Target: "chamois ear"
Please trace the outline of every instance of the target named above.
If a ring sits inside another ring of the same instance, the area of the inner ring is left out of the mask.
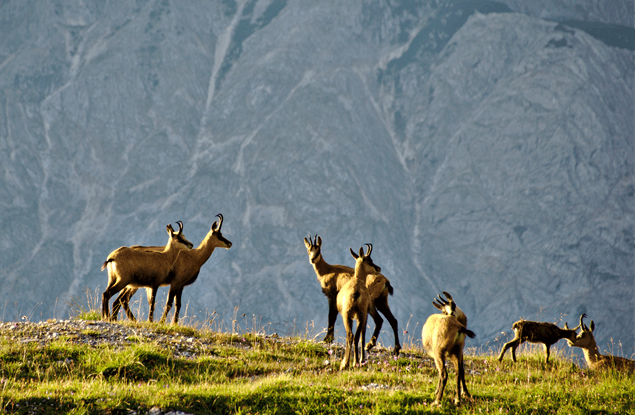
[[[218,222],[216,221],[214,221],[211,227],[211,228],[213,231],[217,231],[218,229]]]
[[[168,224],[166,227],[167,233],[171,235],[174,233],[174,229],[172,228],[171,224]]]
[[[351,249],[353,248],[349,248],[350,250],[350,252],[354,259],[356,260],[360,257]]]
[[[359,255],[360,257],[364,257],[364,254],[363,247],[360,247],[359,251]]]
[[[564,327],[564,329],[569,330],[568,324],[569,323],[565,322]]]
[[[591,320],[590,327],[590,331],[593,332],[595,328],[595,325],[593,320]]]
[[[309,249],[311,247],[311,243],[306,239],[308,238],[304,238],[304,243],[306,248]]]
[[[437,303],[437,302],[434,301],[432,302],[433,304],[438,310],[443,311],[444,309],[442,305]]]
[[[315,245],[319,248],[320,248],[322,244],[322,240],[321,237],[316,235],[316,241]]]

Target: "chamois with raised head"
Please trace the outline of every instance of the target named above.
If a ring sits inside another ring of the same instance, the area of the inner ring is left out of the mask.
[[[182,225],[179,225],[179,231],[175,232],[170,224],[165,227],[169,236],[168,243],[162,251],[135,249],[128,247],[121,247],[110,253],[106,260],[102,265],[101,270],[108,269],[108,286],[102,295],[102,319],[110,320],[109,300],[115,294],[127,286],[137,287],[147,287],[151,288],[149,321],[153,321],[153,316],[156,291],[163,283],[176,259],[181,249],[187,249],[187,243],[181,237]]]
[[[351,248],[350,251],[355,261],[354,277],[347,282],[338,293],[336,298],[337,310],[342,314],[345,330],[346,328],[346,346],[344,356],[340,366],[340,370],[346,369],[349,365],[351,354],[351,350],[354,349],[354,361],[361,364],[364,360],[364,349],[363,344],[365,340],[365,335],[367,315],[371,306],[371,302],[366,283],[367,276],[378,274],[382,269],[373,263],[371,256],[372,248],[372,244],[366,244],[368,248],[368,252],[364,254],[363,247],[360,248],[358,256]],[[357,328],[353,335],[353,320],[357,320]],[[362,344],[361,355],[359,349],[359,345],[360,335]]]
[[[577,347],[582,348],[588,367],[593,370],[600,370],[613,369],[618,371],[635,372],[635,361],[630,359],[611,355],[602,355],[599,351],[593,333],[595,326],[593,319],[589,327],[584,324],[583,321],[587,314],[581,314],[580,321],[581,332],[573,339],[567,339],[569,347]]]
[[[161,286],[170,286],[170,290],[168,294],[167,302],[160,322],[164,322],[176,298],[176,308],[172,323],[177,324],[181,307],[181,301],[183,288],[195,282],[202,266],[209,258],[212,254],[215,248],[220,247],[228,249],[232,246],[231,242],[222,236],[221,230],[223,219],[222,214],[217,214],[218,220],[213,223],[210,230],[199,246],[195,249],[184,250],[179,255],[168,276]],[[129,319],[134,320],[134,315],[130,312],[129,305],[129,301],[138,288],[126,287],[115,301],[113,305],[113,313],[114,315],[116,306],[119,311],[119,306],[122,305]],[[148,247],[153,250],[156,247]],[[140,249],[144,247],[136,247]]]
[[[462,389],[466,396],[470,397],[465,381],[463,352],[465,337],[475,338],[475,334],[459,321],[456,315],[457,304],[444,292],[449,301],[442,305],[443,314],[433,314],[426,321],[422,330],[422,338],[424,349],[434,360],[439,375],[435,395],[434,405],[440,405],[448,377],[445,361],[448,356],[453,363],[457,375],[455,404],[459,406]],[[434,307],[440,307],[433,301]]]
[[[129,306],[131,297],[137,292],[138,288],[134,288],[129,286],[120,291],[120,293],[113,303],[112,310],[111,321],[116,321],[121,307],[123,307],[128,319],[132,321],[137,321]],[[186,246],[182,249],[193,249],[193,243],[186,239],[182,232],[183,228],[183,224],[181,221],[177,221],[181,242]],[[163,251],[166,246],[148,246],[134,245],[129,248],[141,250]],[[151,288],[146,288],[148,301],[151,296]]]
[[[550,347],[561,339],[573,339],[576,335],[576,331],[579,326],[569,330],[566,321],[563,328],[559,328],[556,324],[545,322],[540,322],[521,320],[515,322],[512,326],[515,335],[513,339],[505,344],[502,348],[498,358],[499,362],[501,362],[507,350],[511,348],[512,360],[516,363],[516,356],[515,351],[518,346],[527,341],[533,343],[542,343],[544,347],[546,357],[545,362],[547,364],[550,356]]]
[[[324,342],[329,343],[334,340],[334,328],[338,314],[337,305],[337,294],[347,282],[354,277],[354,269],[349,266],[328,264],[324,259],[321,252],[322,238],[316,234],[314,238],[303,238],[307,253],[323,292],[328,300],[328,326]],[[393,294],[394,290],[389,280],[380,273],[375,275],[368,275],[366,282],[371,300],[371,308],[369,312],[375,323],[375,329],[371,338],[365,347],[368,351],[375,345],[383,324],[383,319],[379,313],[383,314],[387,319],[393,330],[395,341],[394,354],[398,355],[401,348],[399,340],[398,323],[391,311],[388,302],[388,296]]]
[[[175,313],[173,319],[173,324],[177,324],[181,307],[181,298],[184,287],[195,282],[200,272],[201,267],[205,264],[217,247],[227,249],[231,248],[232,243],[222,235],[221,231],[223,220],[222,214],[217,214],[218,220],[213,222],[210,230],[198,247],[194,249],[181,251],[166,280],[170,287],[167,303],[161,318],[161,322],[165,321],[176,297],[176,304]]]
[[[442,292],[446,298],[444,298],[440,295],[431,303],[444,314],[454,316],[463,325],[467,328],[467,317],[463,311],[461,310],[448,292],[442,291]],[[464,375],[460,377],[461,383],[462,391],[467,397],[471,397],[468,391]],[[463,350],[464,345],[457,343],[455,347],[457,348],[457,354],[460,347],[460,360],[459,364],[462,369],[464,365],[462,349]]]

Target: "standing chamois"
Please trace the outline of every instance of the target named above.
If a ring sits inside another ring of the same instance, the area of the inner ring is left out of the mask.
[[[324,259],[321,253],[322,239],[316,235],[314,239],[304,237],[304,243],[307,249],[307,253],[323,292],[328,300],[329,309],[327,333],[323,341],[330,344],[334,339],[334,328],[338,313],[337,308],[337,294],[347,282],[353,278],[355,269],[342,265],[330,265]],[[387,318],[393,330],[395,341],[394,355],[398,355],[401,348],[399,340],[398,323],[391,311],[388,302],[388,296],[393,294],[393,288],[387,278],[381,274],[368,275],[366,282],[371,300],[371,307],[369,311],[375,323],[375,330],[369,342],[365,347],[368,351],[375,345],[383,324],[383,320],[379,313],[380,312]]]
[[[219,247],[228,249],[233,245],[230,241],[223,237],[221,230],[223,219],[222,214],[217,214],[219,221],[214,221],[209,232],[197,248],[193,249],[184,250],[180,253],[169,274],[164,281],[162,286],[170,285],[167,301],[163,314],[161,318],[161,322],[165,321],[176,297],[176,308],[172,323],[177,324],[181,307],[181,301],[183,288],[195,282],[202,266],[211,256],[215,248]],[[123,307],[130,319],[134,321],[134,317],[129,310],[129,301],[132,296],[137,290],[137,288],[127,287],[117,299],[113,306],[113,315],[116,307],[118,312],[120,303]]]
[[[586,314],[582,314],[580,318],[580,326],[583,330],[573,339],[567,339],[569,347],[578,347],[582,348],[588,367],[593,370],[599,370],[614,369],[618,371],[625,371],[630,373],[635,371],[635,361],[633,360],[617,356],[600,354],[593,333],[595,326],[593,319],[590,324],[590,328],[583,323]]]
[[[113,303],[112,309],[112,313],[110,317],[111,321],[116,321],[121,307],[123,307],[128,319],[132,321],[136,321],[136,319],[129,307],[129,303],[131,298],[139,288],[133,288],[128,286],[120,291],[120,293]],[[179,225],[180,242],[185,245],[184,249],[193,249],[193,243],[186,239],[182,232],[183,228],[183,223],[180,221],[175,222]],[[129,248],[140,250],[161,251],[165,250],[165,246],[146,246],[134,245]],[[151,288],[146,287],[147,297],[149,301],[151,297]]]
[[[446,299],[442,298],[439,294],[437,299],[433,300],[433,305],[445,315],[453,315],[463,326],[467,327],[467,317],[454,301],[452,297],[448,292],[442,291]],[[464,374],[457,380],[460,380],[460,386],[457,381],[457,387],[462,386],[462,391],[468,399],[471,396],[467,388]],[[455,353],[460,356],[459,364],[462,369],[464,364],[462,351],[463,349],[463,344],[458,344],[454,345],[456,349]]]
[[[181,236],[182,224],[179,224],[179,231],[175,232],[170,224],[166,226],[169,237],[168,243],[162,251],[135,249],[128,247],[121,247],[110,253],[106,260],[102,265],[101,270],[108,269],[108,286],[102,295],[102,319],[110,320],[109,300],[115,294],[129,285],[136,288],[141,287],[149,287],[152,291],[149,299],[150,307],[149,322],[153,319],[156,291],[166,278],[181,249],[186,249],[189,242]]]
[[[371,257],[372,248],[372,244],[366,244],[368,248],[368,252],[364,256],[363,247],[359,249],[359,256],[350,248],[351,255],[356,259],[354,277],[347,282],[338,293],[336,299],[337,309],[342,315],[344,324],[346,331],[346,347],[344,356],[340,366],[340,370],[346,369],[349,365],[351,353],[351,350],[354,346],[354,358],[355,362],[361,364],[364,360],[364,349],[363,345],[365,338],[367,315],[371,306],[371,302],[366,283],[367,276],[379,274],[382,269],[374,264]],[[353,319],[357,320],[357,328],[353,335]],[[359,346],[360,334],[362,343],[361,356],[359,352]]]
[[[550,352],[550,346],[554,344],[561,339],[574,339],[576,335],[576,331],[579,326],[569,330],[567,323],[565,323],[564,328],[560,328],[553,323],[519,320],[512,325],[515,335],[513,339],[505,344],[502,348],[498,358],[499,362],[503,361],[504,354],[511,347],[512,360],[516,363],[516,357],[515,352],[517,347],[526,341],[533,343],[543,343],[546,356],[545,363],[548,363]]]
[[[465,385],[465,377],[463,361],[463,352],[465,337],[475,338],[475,334],[461,323],[455,315],[456,304],[446,295],[450,300],[443,308],[443,314],[433,314],[427,320],[422,330],[422,339],[424,348],[429,355],[434,359],[439,376],[437,386],[435,392],[435,400],[433,405],[440,405],[443,394],[447,381],[448,375],[445,365],[446,357],[450,358],[454,364],[457,378],[456,396],[454,401],[456,405],[460,405],[461,387],[468,398],[470,396]]]

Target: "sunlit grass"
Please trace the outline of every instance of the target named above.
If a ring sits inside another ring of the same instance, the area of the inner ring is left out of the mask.
[[[635,405],[635,376],[611,371],[599,373],[590,372],[577,366],[566,348],[554,348],[550,362],[546,365],[541,347],[526,347],[518,349],[518,362],[514,364],[508,356],[502,363],[497,362],[494,351],[469,350],[465,361],[466,377],[472,397],[457,408],[452,402],[455,392],[455,376],[451,368],[442,408],[431,408],[438,372],[413,337],[403,339],[404,348],[399,358],[392,357],[389,350],[379,348],[367,354],[367,362],[360,367],[345,371],[338,370],[343,351],[343,344],[329,345],[317,342],[313,328],[307,325],[296,329],[291,337],[265,336],[262,324],[247,316],[239,316],[236,309],[233,326],[222,332],[211,329],[210,320],[194,325],[179,325],[123,321],[119,324],[170,336],[183,336],[209,345],[191,357],[177,357],[174,348],[141,335],[129,337],[127,346],[115,344],[94,346],[78,343],[72,334],[44,344],[0,338],[0,409],[8,413],[126,413],[130,410],[145,414],[152,407],[196,413],[390,414],[450,413],[577,414],[598,413],[633,414]],[[77,310],[77,318],[95,312],[88,306]],[[98,336],[98,332],[87,327],[82,334]]]

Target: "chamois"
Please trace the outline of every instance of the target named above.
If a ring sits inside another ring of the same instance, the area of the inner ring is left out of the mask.
[[[433,300],[433,305],[445,315],[453,315],[463,326],[467,327],[467,317],[454,301],[451,295],[446,291],[441,292],[445,295],[446,299],[442,298],[441,295],[436,296],[438,299]],[[468,397],[470,397],[464,375],[461,379],[462,392]],[[463,355],[461,351],[460,358],[460,367],[463,367]],[[462,352],[463,346],[462,344],[456,348],[460,347]]]
[[[110,321],[109,301],[112,296],[127,286],[140,287],[148,287],[152,289],[149,300],[150,308],[149,321],[153,321],[153,316],[156,291],[166,278],[178,255],[179,251],[187,246],[181,240],[181,224],[178,232],[174,231],[171,225],[167,225],[166,228],[169,235],[169,240],[163,251],[141,250],[123,246],[110,253],[106,260],[102,265],[101,270],[108,269],[108,286],[102,295],[102,318]]]
[[[539,322],[523,320],[519,320],[512,325],[515,335],[513,339],[505,344],[502,348],[498,358],[499,362],[501,362],[507,350],[511,348],[512,360],[516,363],[516,357],[515,352],[517,347],[526,341],[533,343],[543,343],[546,356],[545,363],[548,363],[550,352],[550,346],[554,344],[561,339],[574,339],[576,335],[576,331],[579,326],[569,330],[567,322],[562,329],[552,323],[544,322]]]
[[[211,229],[201,243],[196,249],[184,250],[179,255],[169,274],[161,286],[171,285],[161,322],[164,322],[172,306],[175,296],[176,298],[176,307],[173,321],[174,325],[178,323],[183,288],[195,282],[198,276],[201,267],[208,259],[216,247],[222,247],[228,249],[232,246],[231,242],[223,237],[221,230],[223,218],[222,214],[218,214],[219,222],[215,221],[212,225]],[[120,304],[124,309],[130,320],[134,320],[134,316],[130,311],[128,302],[137,289],[132,287],[126,287],[122,293],[115,301],[113,305],[113,312],[118,311]],[[151,250],[156,247],[150,247]]]
[[[366,276],[377,274],[382,270],[373,263],[371,256],[372,248],[372,244],[366,244],[368,248],[367,254],[364,254],[362,246],[358,255],[350,249],[351,254],[356,261],[355,266],[354,277],[347,282],[338,293],[336,299],[337,309],[342,315],[344,324],[346,331],[346,347],[343,359],[340,366],[340,370],[346,369],[349,365],[351,353],[351,350],[354,346],[354,356],[355,362],[361,364],[364,360],[364,349],[363,344],[365,340],[365,335],[367,316],[371,303],[370,298],[366,284]],[[354,335],[352,324],[354,318],[357,322],[357,327]],[[358,350],[359,346],[360,334],[361,336],[362,345],[361,356]]]
[[[582,314],[580,318],[580,326],[583,330],[573,339],[567,339],[569,347],[578,347],[582,348],[588,367],[593,370],[599,370],[614,369],[620,371],[635,372],[635,361],[633,360],[617,356],[600,354],[593,333],[595,326],[593,319],[590,324],[590,328],[583,323],[583,319],[588,316]]]
[[[137,292],[138,288],[134,288],[129,286],[123,289],[113,303],[112,310],[111,320],[116,321],[117,319],[120,308],[123,307],[128,319],[132,321],[137,321],[129,307],[129,303],[132,296]],[[185,245],[184,249],[193,249],[193,243],[186,239],[182,232],[183,228],[183,224],[181,221],[177,221],[179,228],[180,238],[183,245]],[[163,251],[166,246],[146,246],[134,245],[129,248],[141,250]],[[146,287],[148,301],[151,296],[151,289]]]
[[[463,351],[465,336],[474,338],[475,334],[464,326],[455,316],[456,304],[451,300],[443,314],[433,314],[427,320],[422,330],[422,335],[423,345],[427,353],[433,357],[439,376],[437,386],[435,392],[435,398],[434,405],[440,405],[440,404],[447,381],[448,375],[445,365],[446,357],[450,357],[454,364],[457,376],[457,385],[455,401],[456,406],[460,404],[461,388],[462,384],[466,396],[470,396],[465,385],[465,377],[463,361]]]
[[[176,307],[173,319],[174,324],[178,323],[183,288],[195,282],[199,274],[201,268],[209,258],[217,247],[228,249],[232,247],[232,242],[223,237],[221,230],[223,219],[222,214],[217,214],[219,221],[213,223],[210,230],[198,247],[194,249],[181,251],[178,258],[168,276],[167,281],[170,285],[168,300],[160,322],[164,322],[171,308],[175,297],[176,297]]]
[[[337,294],[347,282],[354,277],[354,269],[348,266],[327,264],[321,253],[322,238],[315,234],[314,240],[310,236],[304,240],[308,255],[323,291],[328,300],[329,309],[327,333],[323,341],[330,344],[334,339],[334,328],[338,313],[337,308]],[[394,292],[389,280],[382,274],[368,275],[366,282],[371,300],[371,307],[369,312],[375,323],[375,329],[369,343],[364,347],[368,350],[375,346],[384,321],[378,312],[380,312],[387,318],[393,330],[395,341],[394,355],[398,355],[401,348],[399,340],[398,323],[391,311],[388,302],[388,296]]]

